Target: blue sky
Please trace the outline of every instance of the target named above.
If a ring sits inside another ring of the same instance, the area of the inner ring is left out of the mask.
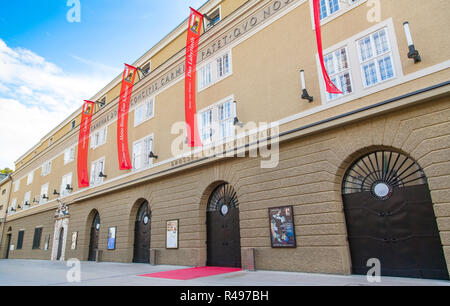
[[[135,61],[172,30],[188,17],[190,7],[198,8],[207,0],[80,0],[81,8],[81,22],[69,23],[66,16],[71,7],[67,6],[68,0],[17,0],[11,1],[1,0],[0,5],[0,113],[3,117],[0,121],[0,142],[2,146],[0,153],[0,168],[7,167],[14,169],[14,162],[58,124],[79,107],[84,99],[88,99],[123,71],[123,63],[131,63]]]

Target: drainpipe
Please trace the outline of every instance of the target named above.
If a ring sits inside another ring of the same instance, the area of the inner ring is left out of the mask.
[[[12,185],[12,183],[9,189],[7,198],[6,209],[5,215],[2,221],[1,220],[2,225],[1,227],[0,244],[0,248],[1,248],[3,240],[4,229],[6,221],[8,211],[10,200]],[[9,174],[7,178],[7,180],[11,180],[12,181],[11,175]]]

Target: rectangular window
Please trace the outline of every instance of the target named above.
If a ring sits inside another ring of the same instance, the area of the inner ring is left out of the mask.
[[[20,180],[19,180],[15,182],[14,185],[14,192],[17,192],[19,190],[20,186]]]
[[[338,11],[340,8],[339,0],[320,0],[320,18],[321,20]]]
[[[35,228],[34,236],[33,241],[32,249],[39,249],[40,247],[42,232],[43,229],[41,228]]]
[[[12,200],[10,209],[11,213],[12,211],[13,213],[16,208],[17,203],[17,199],[15,198],[13,199]]]
[[[91,169],[90,184],[94,186],[103,183],[104,178],[102,177],[100,177],[100,173],[103,173],[104,175],[104,169],[105,159],[103,158],[101,159],[96,161],[91,164]]]
[[[149,156],[153,149],[153,136],[148,136],[138,141],[133,144],[133,169],[136,170],[143,168],[145,168],[152,164],[152,160]]]
[[[105,127],[98,131],[94,133],[93,134],[91,140],[91,148],[95,149],[96,148],[106,143],[107,137],[107,128],[105,125]]]
[[[47,183],[41,187],[40,198],[39,204],[43,204],[47,203],[48,197],[48,192],[49,184]]]
[[[73,161],[74,160],[75,152],[75,147],[71,147],[73,148],[66,149],[64,152],[64,165],[65,165]]]
[[[342,48],[324,56],[324,60],[326,68],[331,80],[344,94],[333,94],[327,93],[327,98],[329,102],[340,97],[344,96],[353,92],[352,80],[351,79],[351,74],[347,52],[347,48]]]
[[[205,19],[206,24],[205,29],[206,32],[221,20],[221,9],[219,6],[218,8],[211,12],[207,14],[210,20],[207,20]]]
[[[34,176],[34,171],[33,171],[30,173],[29,174],[27,178],[27,185],[28,185],[32,184]]]
[[[62,196],[66,196],[70,194],[72,190],[68,189],[67,188],[68,184],[71,188],[72,180],[72,173],[66,174],[68,175],[63,176],[61,185],[60,190],[60,195]]]
[[[228,99],[227,101],[219,103],[205,110],[199,112],[199,117],[200,135],[203,143],[210,143],[216,141],[220,141],[233,136],[235,131],[234,124],[234,119],[236,116],[235,103],[234,105],[233,99]]]
[[[23,209],[25,209],[29,208],[31,204],[30,201],[31,196],[31,192],[30,191],[26,193],[24,197],[24,204]]]
[[[50,174],[51,171],[52,161],[49,161],[45,163],[44,164],[42,167],[42,176],[46,176],[46,175]]]
[[[387,27],[378,31],[359,40],[357,44],[361,68],[364,87],[370,87],[395,77],[395,73],[393,64],[392,53],[388,37]]]
[[[231,56],[231,51],[216,57],[212,60],[211,60],[199,69],[198,78],[199,76],[198,91],[202,90],[211,85],[223,79],[231,74],[232,63]]]
[[[152,97],[135,108],[135,121],[134,126],[136,126],[150,119],[154,116],[154,97]]]
[[[18,236],[17,245],[16,249],[22,249],[23,245],[24,235],[24,231],[22,230],[18,232]]]

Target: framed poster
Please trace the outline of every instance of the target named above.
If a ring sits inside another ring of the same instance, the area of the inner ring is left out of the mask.
[[[170,220],[172,221],[167,221],[167,225],[166,244],[166,248],[169,249],[178,249],[178,224],[179,220]]]
[[[49,249],[50,235],[51,234],[47,234],[45,238],[44,246],[44,250],[47,251]]]
[[[78,232],[73,232],[72,235],[72,237],[71,250],[75,250],[77,246],[77,240]]]
[[[295,228],[294,224],[293,213],[293,206],[284,206],[286,207],[269,208],[269,216],[271,239],[271,244],[272,248],[296,248]]]
[[[107,249],[110,250],[115,250],[116,246],[116,227],[110,227],[108,230],[108,234]]]

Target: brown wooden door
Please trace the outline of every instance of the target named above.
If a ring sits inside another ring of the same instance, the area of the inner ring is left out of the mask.
[[[135,230],[134,251],[133,262],[138,263],[150,263],[150,249],[151,227],[151,222],[150,215],[148,207],[148,203],[146,200],[141,206],[138,212],[135,224]]]
[[[352,177],[345,177],[344,186],[349,193],[343,195],[344,205],[352,263],[352,273],[365,275],[373,267],[367,267],[368,260],[374,258],[379,259],[381,264],[381,276],[407,277],[433,279],[449,279],[445,258],[430,194],[423,172],[415,163],[411,163],[407,158],[392,156],[387,152],[385,157],[380,156],[376,158],[372,157],[374,166],[378,162],[384,165],[383,170],[369,172],[371,166],[367,167],[361,166],[359,171],[361,175],[357,176],[356,171],[347,173]],[[359,192],[351,192],[358,187],[358,183],[361,187]],[[396,167],[385,167],[395,162]],[[362,175],[362,170],[370,174],[366,176]],[[370,165],[370,160],[366,159],[366,164]]]
[[[96,252],[98,248],[99,239],[100,223],[100,218],[98,212],[94,218],[94,220],[91,229],[90,240],[88,261],[96,261]]]
[[[7,247],[6,252],[5,259],[8,259],[9,258],[9,254],[11,242],[11,234],[8,234],[7,237]]]
[[[237,198],[235,193],[231,186],[227,184],[223,184],[216,189],[211,196],[208,204],[207,219],[207,266],[230,267],[241,267],[240,227],[239,222],[239,211]]]
[[[65,228],[61,228],[59,235],[58,247],[57,254],[57,260],[60,260],[61,258],[63,245],[64,229]]]

